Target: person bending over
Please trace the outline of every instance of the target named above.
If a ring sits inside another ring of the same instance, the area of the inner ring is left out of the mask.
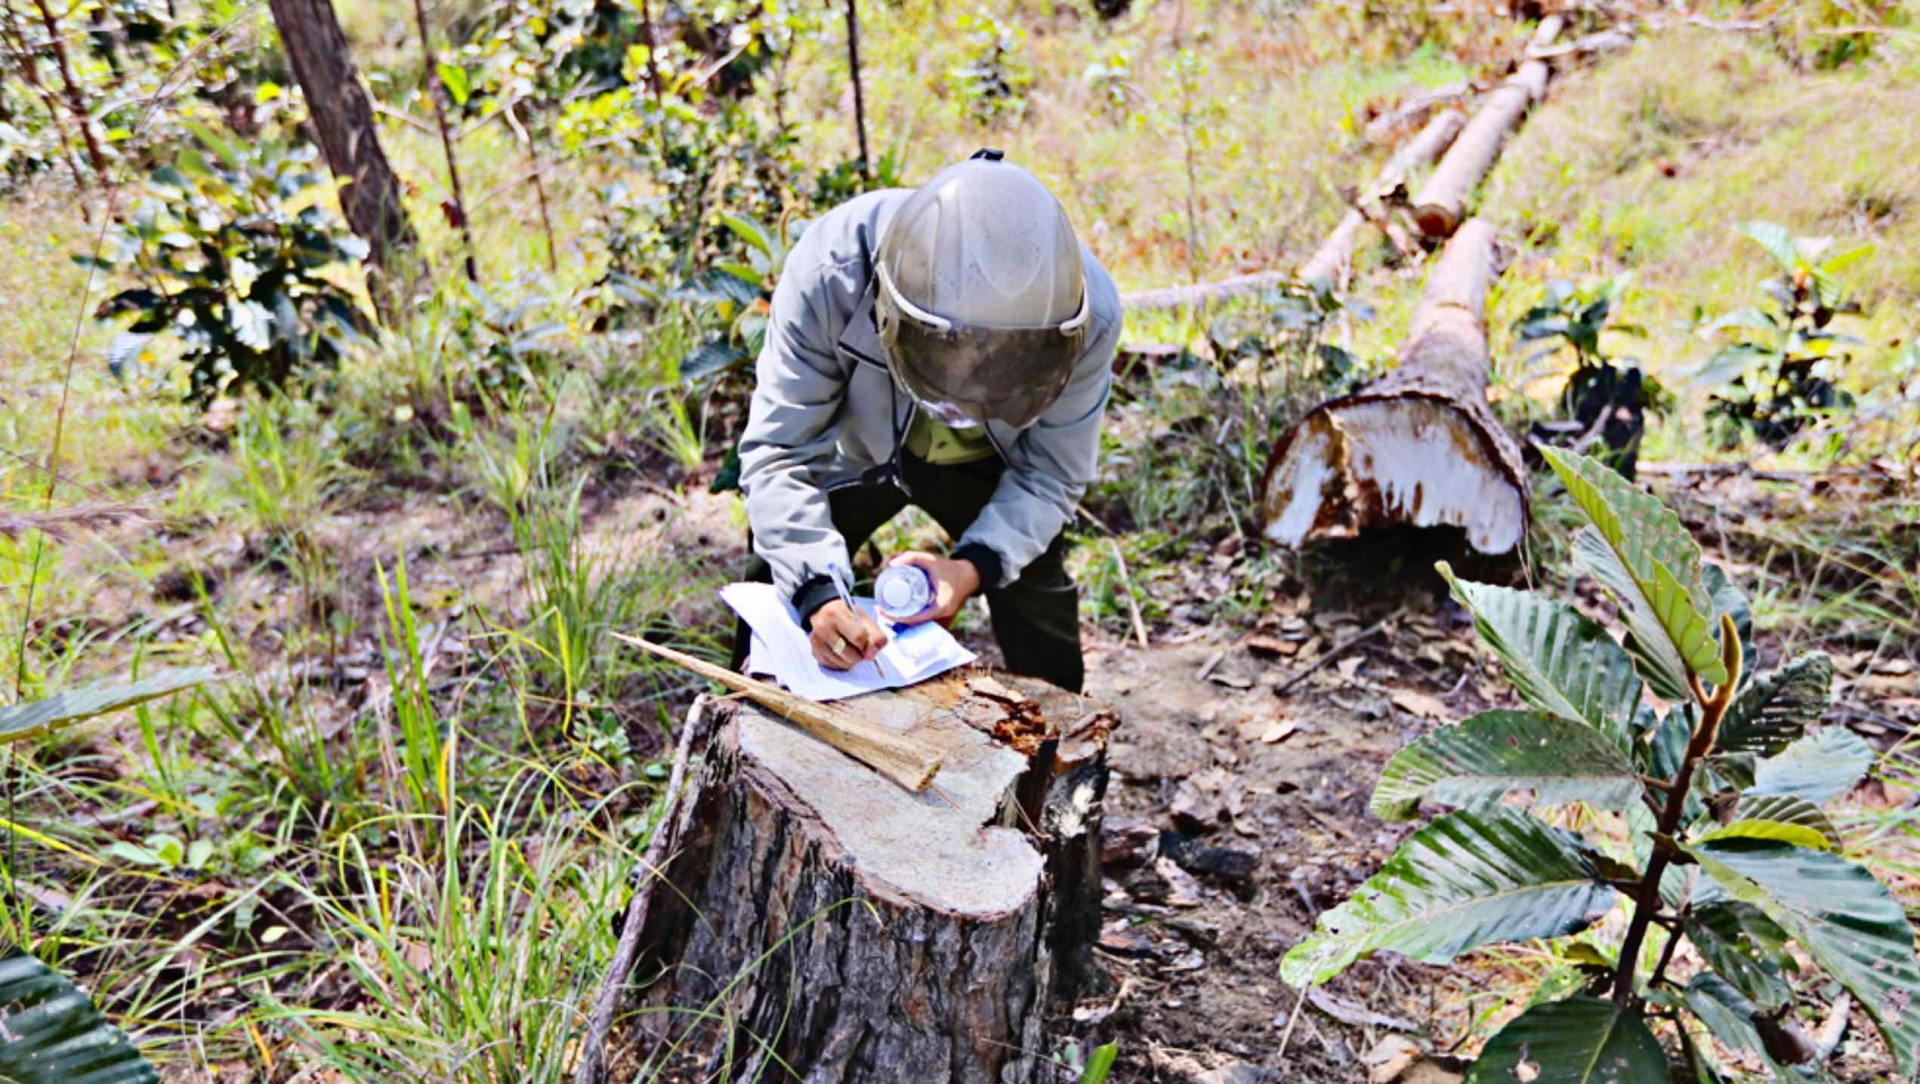
[[[887,563],[917,565],[933,580],[934,604],[914,620],[950,622],[968,598],[983,593],[1007,667],[1077,692],[1083,684],[1077,589],[1064,567],[1063,532],[1093,474],[1123,314],[1113,281],[1076,236],[1061,204],[1034,176],[990,150],[940,172],[918,189],[868,192],[810,223],[791,251],[775,290],[739,459],[754,561],[748,579],[775,582],[807,625],[813,654],[826,666],[844,670],[873,657],[888,639],[882,627],[842,603],[834,577],[850,586],[851,553],[908,504],[922,508],[956,541],[949,556],[917,551],[895,554]],[[735,644],[735,667],[745,658],[749,633],[741,626]]]

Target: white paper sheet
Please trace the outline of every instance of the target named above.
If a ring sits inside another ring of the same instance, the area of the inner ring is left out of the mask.
[[[901,628],[880,617],[870,598],[855,598],[855,603],[889,632],[890,640],[877,656],[882,669],[877,672],[873,662],[862,662],[849,671],[832,670],[820,664],[813,656],[808,634],[790,605],[771,584],[735,583],[721,589],[722,599],[753,629],[748,673],[770,676],[794,693],[818,701],[838,700],[877,690],[907,686],[976,660],[977,656],[958,643],[946,629],[933,622]]]

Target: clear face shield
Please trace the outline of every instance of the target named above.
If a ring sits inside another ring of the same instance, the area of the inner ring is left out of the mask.
[[[967,328],[918,307],[899,293],[883,263],[877,270],[879,297],[876,307],[880,336],[894,377],[922,408],[944,425],[957,429],[973,428],[993,419],[1020,430],[1037,422],[1063,393],[1082,346],[1090,314],[1084,287],[1078,312],[1059,325],[1034,328]]]

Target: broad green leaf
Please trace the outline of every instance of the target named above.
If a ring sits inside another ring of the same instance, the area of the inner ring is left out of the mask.
[[[1106,1084],[1117,1057],[1117,1043],[1109,1042],[1095,1049],[1088,1058],[1080,1078],[1080,1084]]]
[[[1738,695],[1726,713],[1715,741],[1716,753],[1752,752],[1767,758],[1776,755],[1801,736],[1823,714],[1830,700],[1832,665],[1828,655],[1816,652],[1798,659],[1753,682]]]
[[[1654,565],[1645,589],[1599,532],[1590,526],[1580,529],[1574,537],[1573,558],[1575,570],[1594,579],[1619,601],[1628,630],[1623,646],[1650,687],[1664,700],[1677,703],[1693,700],[1687,674],[1694,671],[1679,643],[1683,639],[1698,649],[1712,644],[1709,621],[1702,610],[1693,607],[1683,586],[1662,566]],[[1713,665],[1725,679],[1717,657]]]
[[[1662,1084],[1671,1080],[1664,1050],[1640,1018],[1609,1000],[1582,996],[1534,1007],[1510,1022],[1487,1044],[1468,1075],[1466,1084],[1510,1084],[1518,1080],[1535,1084]]]
[[[1754,906],[1784,929],[1828,976],[1847,988],[1876,1022],[1902,1073],[1911,1076],[1920,1066],[1920,1015],[1911,1004],[1920,988],[1920,964],[1916,963],[1912,930],[1898,901],[1865,869],[1826,852],[1762,841],[1727,840],[1686,846],[1707,873],[1734,899]]]
[[[1697,907],[1685,918],[1684,929],[1688,939],[1711,969],[1765,1011],[1773,1011],[1785,1004],[1789,991],[1779,976],[1784,962],[1789,959],[1783,950],[1789,936],[1779,925],[1751,905],[1728,900]]]
[[[1848,792],[1870,768],[1875,758],[1873,748],[1851,731],[1836,726],[1817,729],[1790,745],[1778,755],[1759,762],[1755,774],[1755,782],[1745,793],[1751,796],[1783,795],[1801,798],[1818,806]]]
[[[1754,1003],[1724,979],[1709,972],[1704,972],[1691,979],[1683,992],[1684,1002],[1721,1044],[1734,1051],[1760,1060],[1776,1078],[1785,1080],[1768,1054],[1753,1019],[1758,1010]]]
[[[1497,808],[1484,814],[1457,812],[1443,816],[1405,840],[1388,862],[1345,903],[1319,917],[1315,931],[1290,951],[1281,965],[1284,980],[1298,988],[1325,982],[1356,961],[1379,951],[1393,951],[1427,963],[1446,963],[1462,952],[1488,943],[1560,936],[1585,929],[1615,904],[1615,890],[1600,880],[1593,855],[1577,836],[1550,827],[1522,812]]]
[[[86,996],[67,979],[31,955],[17,951],[0,958],[0,1080],[13,1084],[157,1084],[159,1076],[120,1029],[112,1027]]]
[[[212,668],[198,667],[163,672],[129,684],[90,686],[67,691],[46,699],[0,708],[0,744],[30,739],[91,718],[164,696],[211,680],[215,673]]]
[[[1538,805],[1558,805],[1580,800],[1600,810],[1619,811],[1636,801],[1643,787],[1625,753],[1602,733],[1584,722],[1545,712],[1487,711],[1454,725],[1433,730],[1400,751],[1387,764],[1372,799],[1372,813],[1387,820],[1412,820],[1423,798],[1463,807],[1496,800],[1516,790],[1532,790]]]
[[[254,301],[244,300],[229,305],[228,321],[240,343],[255,350],[265,351],[271,344],[273,319],[267,308]]]
[[[469,74],[464,68],[441,61],[436,67],[440,81],[455,106],[464,106],[470,97],[471,85]]]
[[[1835,827],[1818,806],[1801,798],[1785,795],[1757,795],[1743,797],[1737,810],[1737,819],[1728,824],[1715,827],[1699,837],[1700,842],[1734,838],[1771,839],[1821,850],[1844,851],[1844,843]]]
[[[1792,275],[1803,261],[1797,241],[1789,230],[1777,224],[1760,220],[1740,223],[1739,230],[1762,247],[1774,260],[1783,274]]]
[[[1665,699],[1681,699],[1685,692],[1687,671],[1714,685],[1727,680],[1711,619],[1715,607],[1701,575],[1699,548],[1671,510],[1597,460],[1543,446],[1542,452],[1592,526],[1581,531],[1575,554],[1576,563],[1612,591],[1628,612],[1628,622],[1649,670],[1643,670]]]
[[[1503,670],[1525,702],[1542,710],[1589,723],[1624,749],[1628,745],[1629,724],[1641,699],[1641,682],[1628,655],[1602,627],[1561,602],[1528,592],[1456,579],[1445,562],[1438,566],[1457,600],[1472,611],[1477,631],[1502,660]]]

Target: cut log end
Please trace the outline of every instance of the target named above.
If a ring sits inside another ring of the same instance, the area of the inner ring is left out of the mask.
[[[1459,224],[1460,216],[1456,209],[1440,203],[1422,203],[1412,206],[1411,211],[1414,222],[1422,235],[1429,238],[1445,238],[1452,235]]]
[[[1041,863],[1038,852],[1015,829],[992,827],[1029,760],[960,722],[936,718],[919,732],[922,740],[937,741],[948,749],[937,789],[915,793],[885,785],[848,766],[845,757],[804,732],[755,709],[739,711],[727,736],[735,740],[745,768],[769,786],[778,785],[805,799],[813,830],[839,850],[869,897],[928,905],[958,916],[989,917],[1012,913],[1027,904],[1038,885]]]
[[[1500,456],[1490,449],[1478,423],[1459,407],[1436,398],[1410,396],[1329,403],[1307,419],[1269,471],[1265,492],[1266,536],[1292,548],[1309,541],[1355,537],[1365,529],[1393,524],[1460,527],[1475,550],[1489,554],[1507,554],[1520,544],[1527,522],[1525,493]]]

